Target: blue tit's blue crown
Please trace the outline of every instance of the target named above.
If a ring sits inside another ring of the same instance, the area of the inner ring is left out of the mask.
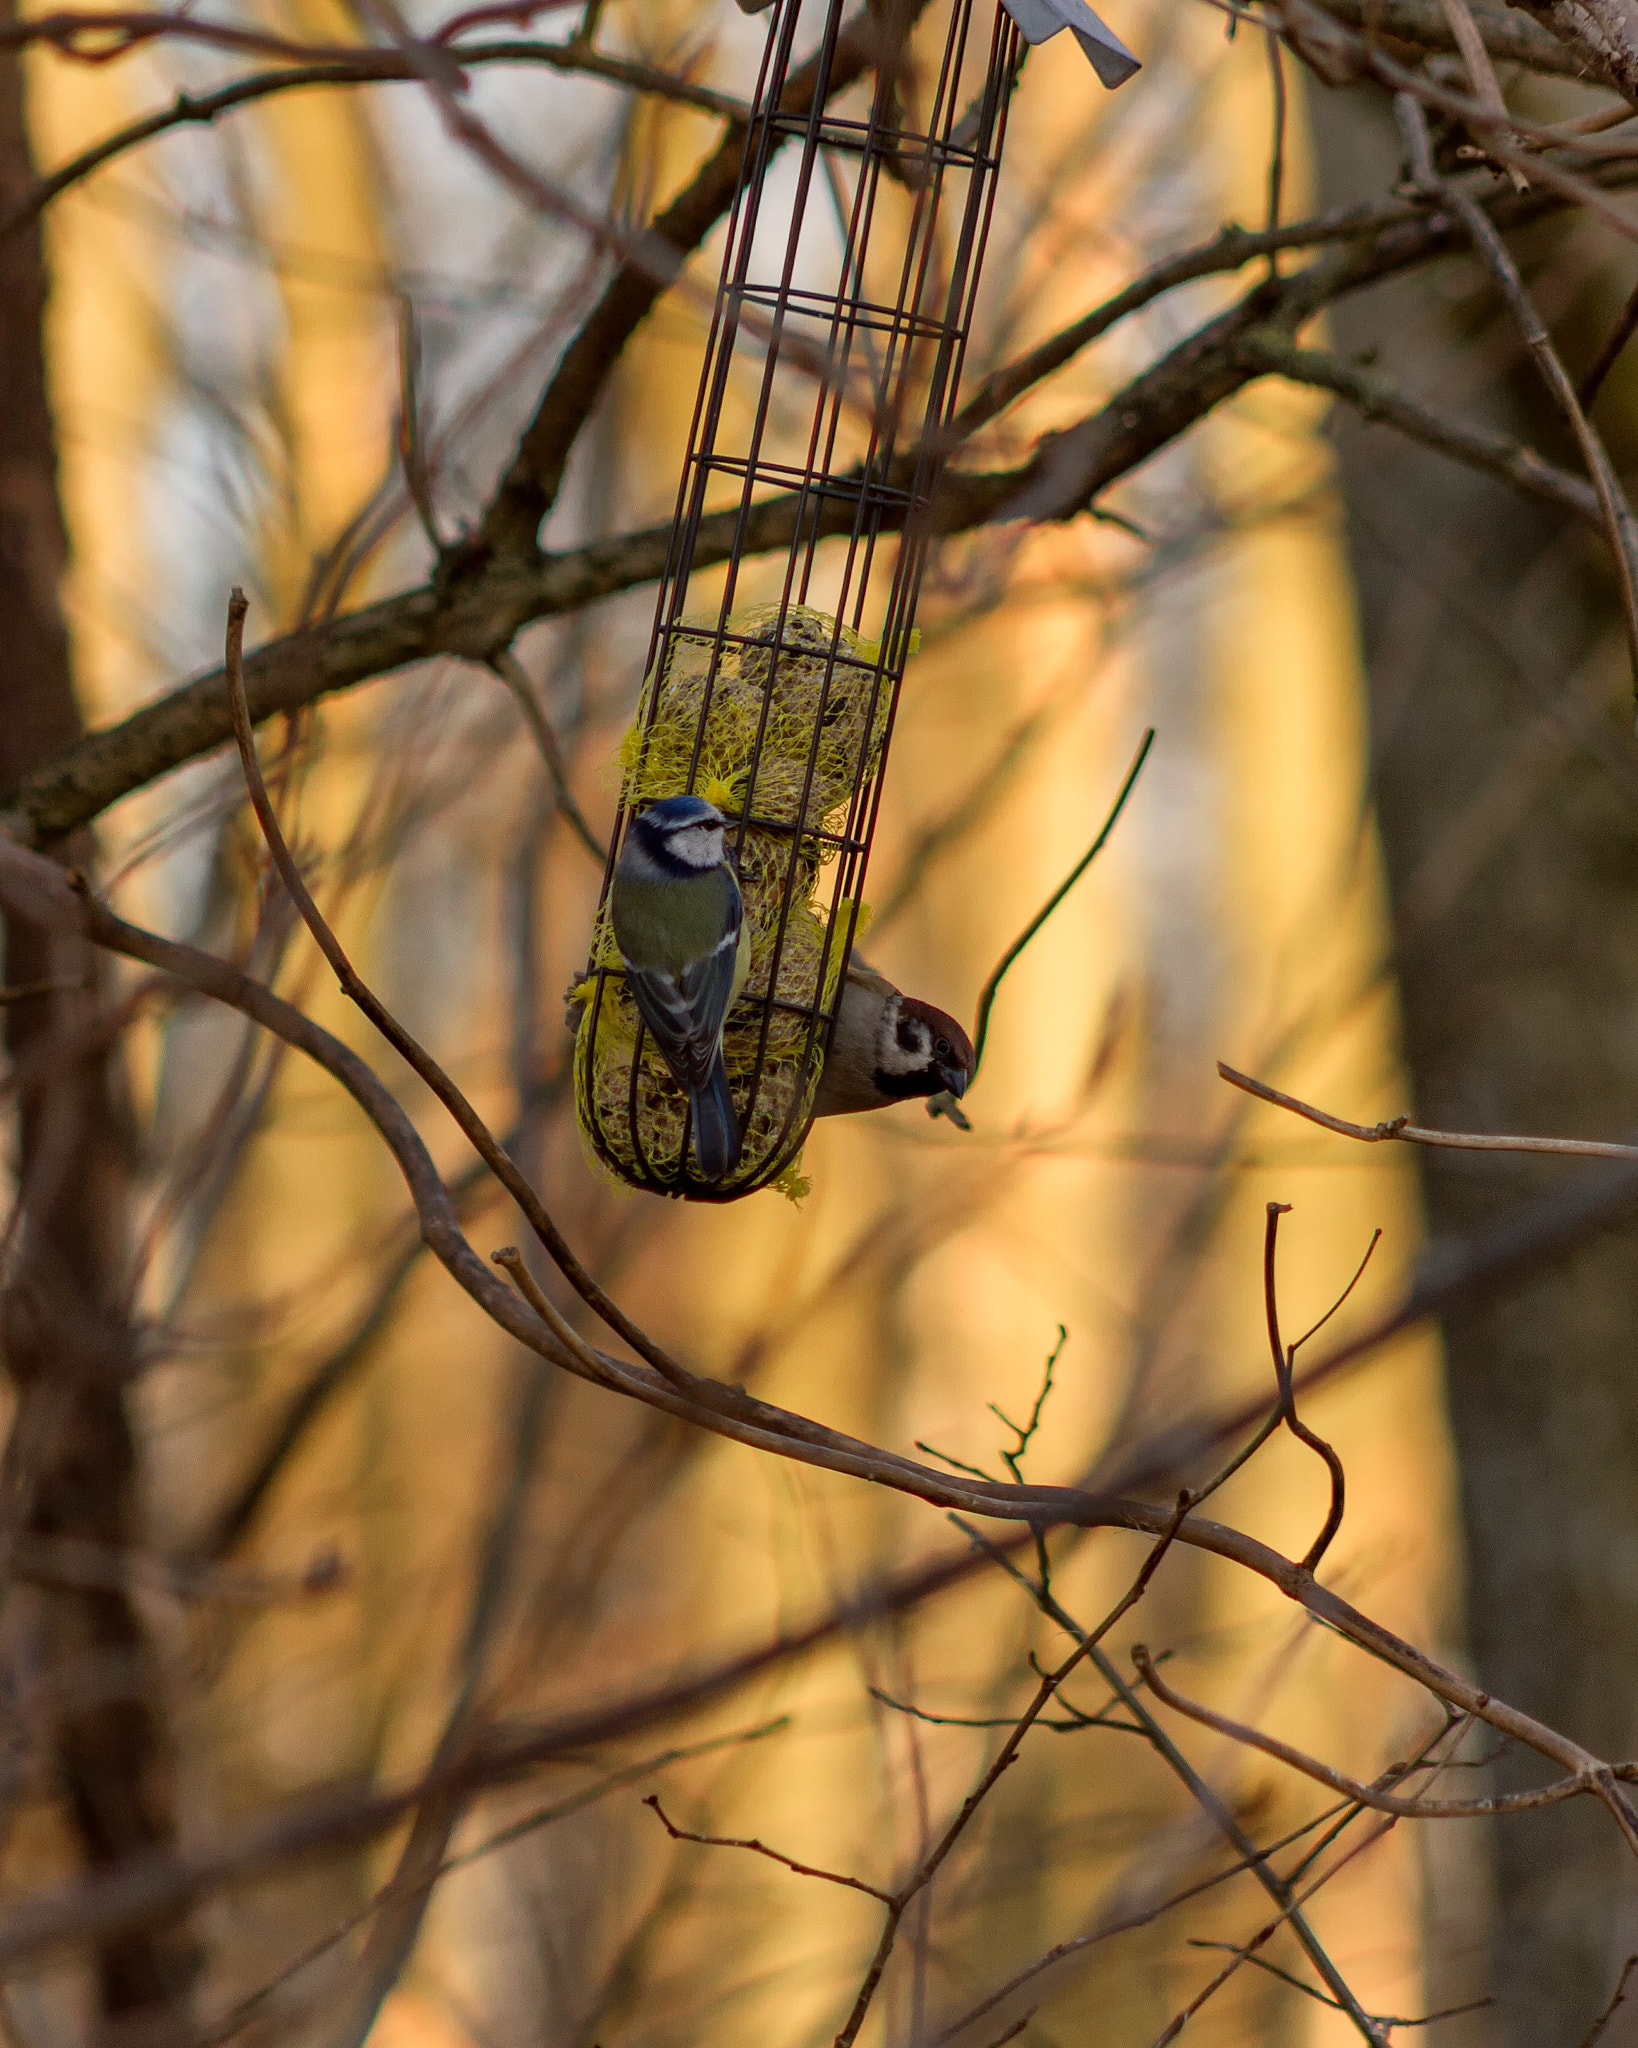
[[[704,798],[686,793],[654,803],[632,821],[620,867],[628,874],[641,873],[679,878],[700,873],[720,864],[723,857],[721,832],[726,822],[721,812]]]
[[[704,798],[691,793],[660,799],[641,813],[641,822],[660,833],[668,834],[673,831],[703,824],[720,826],[726,822],[717,807]]]

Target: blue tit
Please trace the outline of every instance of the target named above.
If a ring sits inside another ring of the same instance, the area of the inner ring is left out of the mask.
[[[744,926],[741,891],[724,846],[725,818],[715,806],[695,795],[683,795],[657,801],[630,822],[609,894],[611,921],[632,996],[672,1075],[690,1098],[695,1158],[702,1180],[719,1182],[738,1162],[742,1140],[723,1059],[723,1024],[749,967],[749,935]]]

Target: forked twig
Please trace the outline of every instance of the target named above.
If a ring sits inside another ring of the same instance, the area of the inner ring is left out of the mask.
[[[678,1389],[657,1372],[598,1354],[624,1394],[734,1440],[832,1471],[845,1472],[938,1504],[1026,1524],[1005,1542],[978,1541],[985,1555],[1014,1571],[1005,1549],[1027,1544],[1041,1521],[1124,1527],[1157,1538],[1173,1535],[1261,1575],[1315,1617],[1439,1697],[1576,1774],[1611,1812],[1629,1846],[1638,1852],[1638,1821],[1617,1780],[1638,1771],[1606,1765],[1574,1741],[1436,1663],[1251,1536],[1192,1516],[1185,1522],[1142,1501],[1070,1487],[1019,1487],[951,1481],[923,1466],[747,1396],[733,1414]],[[141,962],[243,1012],[308,1056],[339,1081],[380,1132],[410,1187],[427,1243],[451,1275],[497,1324],[528,1347],[582,1377],[587,1368],[539,1317],[525,1308],[465,1240],[443,1182],[411,1118],[366,1062],[298,1010],[221,958],[130,925],[113,914],[80,878],[0,837],[0,901],[12,912]],[[230,1877],[333,1840],[378,1833],[431,1795],[494,1783],[615,1733],[635,1732],[830,1640],[836,1632],[953,1583],[966,1569],[962,1560],[944,1558],[811,1625],[674,1686],[545,1728],[496,1733],[486,1750],[407,1790],[301,1809],[201,1853],[160,1858],[131,1883],[155,1911]],[[122,1875],[91,1880],[0,1921],[0,1963],[127,1921],[135,1895]],[[1099,1673],[1121,1690],[1118,1674],[1093,1650]]]
[[[987,1403],[991,1411],[1018,1439],[1013,1451],[1000,1451],[1000,1457],[1018,1484],[1025,1484],[1020,1466],[1040,1426],[1045,1405],[1053,1389],[1055,1369],[1067,1340],[1067,1327],[1060,1322],[1057,1332],[1057,1340],[1046,1361],[1041,1385],[1032,1408],[1028,1424],[1022,1426],[1014,1422],[994,1401]]]
[[[1074,1648],[1058,1667],[1041,1675],[1037,1691],[995,1758],[922,1863],[891,1897],[881,1936],[846,2023],[836,2037],[834,2048],[852,2048],[869,2010],[891,1954],[905,1909],[929,1884],[1004,1771],[1015,1761],[1024,1738],[1072,1671],[1096,1651],[1104,1636],[1141,1598],[1188,1516],[1191,1501],[1185,1493],[1131,1586],[1090,1635],[1077,1630]]]
[[[596,1353],[568,1323],[538,1284],[515,1246],[506,1246],[491,1252],[491,1262],[506,1272],[529,1305],[560,1341],[581,1363],[587,1376],[605,1385],[618,1386]]]
[[[1376,2048],[1388,2048],[1382,2031],[1364,2010],[1304,1916],[1294,1882],[1280,1876],[1269,1860],[1273,1850],[1259,1852],[1222,1796],[1203,1779],[1101,1646],[1092,1646],[1093,1665],[1194,1800],[1240,1856],[1261,1887],[1281,1911],[1281,1925],[1286,1919],[1322,1980],[1328,1985],[1362,2037]],[[1085,1633],[1049,1589],[1034,1584],[996,1544],[956,1516],[951,1518],[969,1539],[1030,1595],[1042,1612],[1080,1641]],[[1347,1818],[1322,1839],[1316,1854],[1328,1845]]]
[[[1393,1820],[1383,1820],[1300,1893],[1293,1893],[1290,1904],[1262,1928],[1243,1947],[1236,1949],[1222,1969],[1156,2037],[1151,2048],[1168,2048],[1197,2013],[1235,1973],[1278,1933],[1282,1926],[1295,1920],[1301,1906],[1309,1902],[1320,1890],[1392,1828]],[[1376,2020],[1364,2015],[1369,2039],[1386,2048],[1388,2037]],[[1353,2008],[1344,2008],[1359,2025]]]
[[[1245,1423],[1240,1411],[1180,1443],[1168,1440],[1078,1488],[960,1481],[772,1404],[705,1383],[710,1399],[671,1383],[659,1371],[597,1354],[623,1394],[729,1439],[821,1468],[852,1475],[941,1506],[1025,1525],[1009,1542],[1020,1547],[1045,1523],[1122,1527],[1157,1538],[1169,1534],[1257,1573],[1320,1621],[1452,1705],[1584,1778],[1638,1854],[1638,1818],[1618,1781],[1630,1773],[1606,1764],[1566,1735],[1479,1688],[1383,1627],[1289,1560],[1243,1532],[1192,1517],[1186,1523],[1113,1485],[1142,1485]],[[87,881],[0,836],[0,900],[10,912],[54,931],[77,933],[241,1011],[300,1051],[337,1079],[380,1132],[408,1183],[429,1249],[493,1321],[532,1350],[582,1377],[588,1369],[467,1244],[442,1179],[413,1121],[367,1063],[304,1014],[224,960],[122,921],[93,894]],[[131,1912],[128,1893],[93,1880],[69,1899],[0,1923],[0,1962],[56,1940],[65,1921],[79,1935]],[[498,1744],[469,1767],[485,1783],[545,1759],[538,1735]],[[144,1881],[153,1902],[184,1895],[199,1882],[185,1858],[164,1860]],[[1321,1373],[1372,1348],[1406,1325],[1407,1311],[1398,1310],[1332,1353]],[[817,1641],[811,1632],[731,1662],[736,1681]],[[386,1825],[406,1808],[395,1798],[376,1808],[370,1829]],[[1431,1286],[1415,1298],[1421,1313],[1446,1297]],[[426,1780],[406,1804],[416,1804],[441,1787]],[[357,1812],[320,1824],[357,1829]],[[945,1563],[932,1578],[942,1585],[960,1570]],[[697,1682],[669,1700],[699,1698]],[[1509,1260],[1519,1257],[1516,1231],[1506,1247]],[[1603,1193],[1592,1214],[1612,1213]],[[984,1544],[994,1558],[1007,1546]]]
[[[1473,95],[1491,113],[1491,120],[1474,122],[1471,128],[1487,148],[1505,135],[1512,124],[1493,64],[1467,0],[1442,0],[1443,11],[1466,69]],[[1515,162],[1505,165],[1516,194],[1528,189],[1528,178]]]

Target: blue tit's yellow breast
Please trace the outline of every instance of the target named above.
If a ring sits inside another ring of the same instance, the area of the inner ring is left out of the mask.
[[[736,887],[727,869],[715,868],[676,881],[639,879],[617,871],[610,904],[615,936],[623,957],[634,967],[676,974],[710,953],[722,939],[733,917]]]

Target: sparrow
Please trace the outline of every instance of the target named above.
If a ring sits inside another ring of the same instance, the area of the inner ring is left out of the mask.
[[[968,1085],[974,1065],[973,1049],[964,1029],[947,1013],[902,993],[880,973],[856,957],[850,963],[828,1055],[815,1099],[814,1116],[848,1114],[881,1108],[913,1098],[960,1097]]]
[[[672,1075],[689,1097],[695,1157],[702,1180],[719,1182],[739,1161],[742,1139],[723,1059],[723,1024],[750,962],[739,882],[725,850],[723,813],[701,797],[683,794],[655,802],[631,821],[615,871],[610,896],[611,923],[633,999]]]

